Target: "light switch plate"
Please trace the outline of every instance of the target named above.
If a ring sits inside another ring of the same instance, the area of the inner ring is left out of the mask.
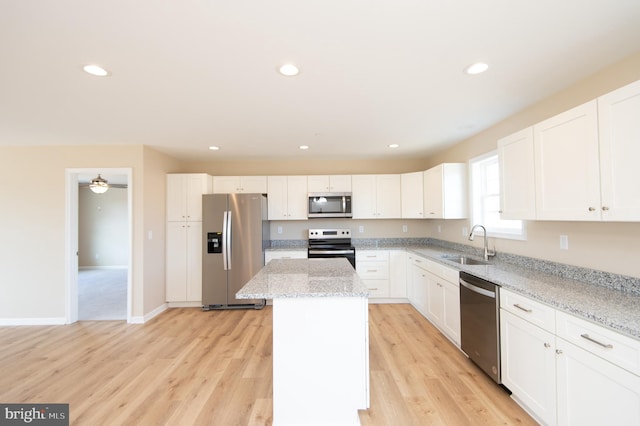
[[[564,250],[568,250],[568,236],[566,235],[560,235],[560,249]]]

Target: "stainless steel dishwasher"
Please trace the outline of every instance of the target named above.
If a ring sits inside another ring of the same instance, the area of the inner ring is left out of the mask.
[[[501,384],[499,322],[499,298],[498,285],[462,271],[460,271],[460,278],[461,349],[468,355],[470,359],[491,377],[496,383]]]

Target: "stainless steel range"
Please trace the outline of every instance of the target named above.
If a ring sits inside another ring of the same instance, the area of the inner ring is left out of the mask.
[[[352,246],[351,239],[351,229],[309,229],[308,250],[308,258],[329,258],[346,257],[355,269],[356,263],[355,247]]]

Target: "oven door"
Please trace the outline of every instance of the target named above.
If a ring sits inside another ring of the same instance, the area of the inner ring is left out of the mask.
[[[322,248],[308,248],[308,258],[334,258],[345,257],[350,262],[355,270],[356,264],[355,248],[336,249]]]

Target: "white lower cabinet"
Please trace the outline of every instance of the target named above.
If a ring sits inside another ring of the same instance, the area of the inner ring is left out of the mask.
[[[557,365],[558,425],[598,425],[635,426],[640,425],[640,377],[633,374],[589,352],[559,338],[557,338]]]
[[[427,317],[427,287],[428,289],[427,272],[425,266],[426,259],[410,254],[408,258],[407,295],[409,301],[413,307],[420,312],[423,316]]]
[[[407,258],[408,262],[407,295],[410,302],[417,310],[438,328],[446,336],[458,346],[460,346],[460,303],[458,275],[457,271],[423,257],[409,254]]]
[[[390,297],[389,273],[389,251],[383,250],[356,250],[356,270],[359,276],[367,287],[370,293],[369,298],[386,298]]]
[[[548,306],[501,288],[501,363],[503,384],[512,392],[512,397],[542,424],[555,425],[640,425],[640,341],[627,337],[598,325],[555,310]]]
[[[389,269],[390,267],[389,277],[390,281],[389,286],[389,298],[399,298],[407,300],[407,255],[405,251],[401,250],[389,250]]]
[[[459,283],[450,282],[427,270],[426,276],[427,288],[427,318],[458,346],[460,346],[460,306]],[[428,261],[427,267],[433,266],[438,267],[434,262]],[[430,265],[429,263],[434,263],[434,265]]]
[[[502,383],[512,392],[514,399],[542,424],[552,425],[556,424],[556,404],[555,335],[503,309],[500,314]]]
[[[274,259],[304,259],[308,257],[308,253],[307,250],[276,250],[272,251],[265,251],[265,265],[270,261]]]

